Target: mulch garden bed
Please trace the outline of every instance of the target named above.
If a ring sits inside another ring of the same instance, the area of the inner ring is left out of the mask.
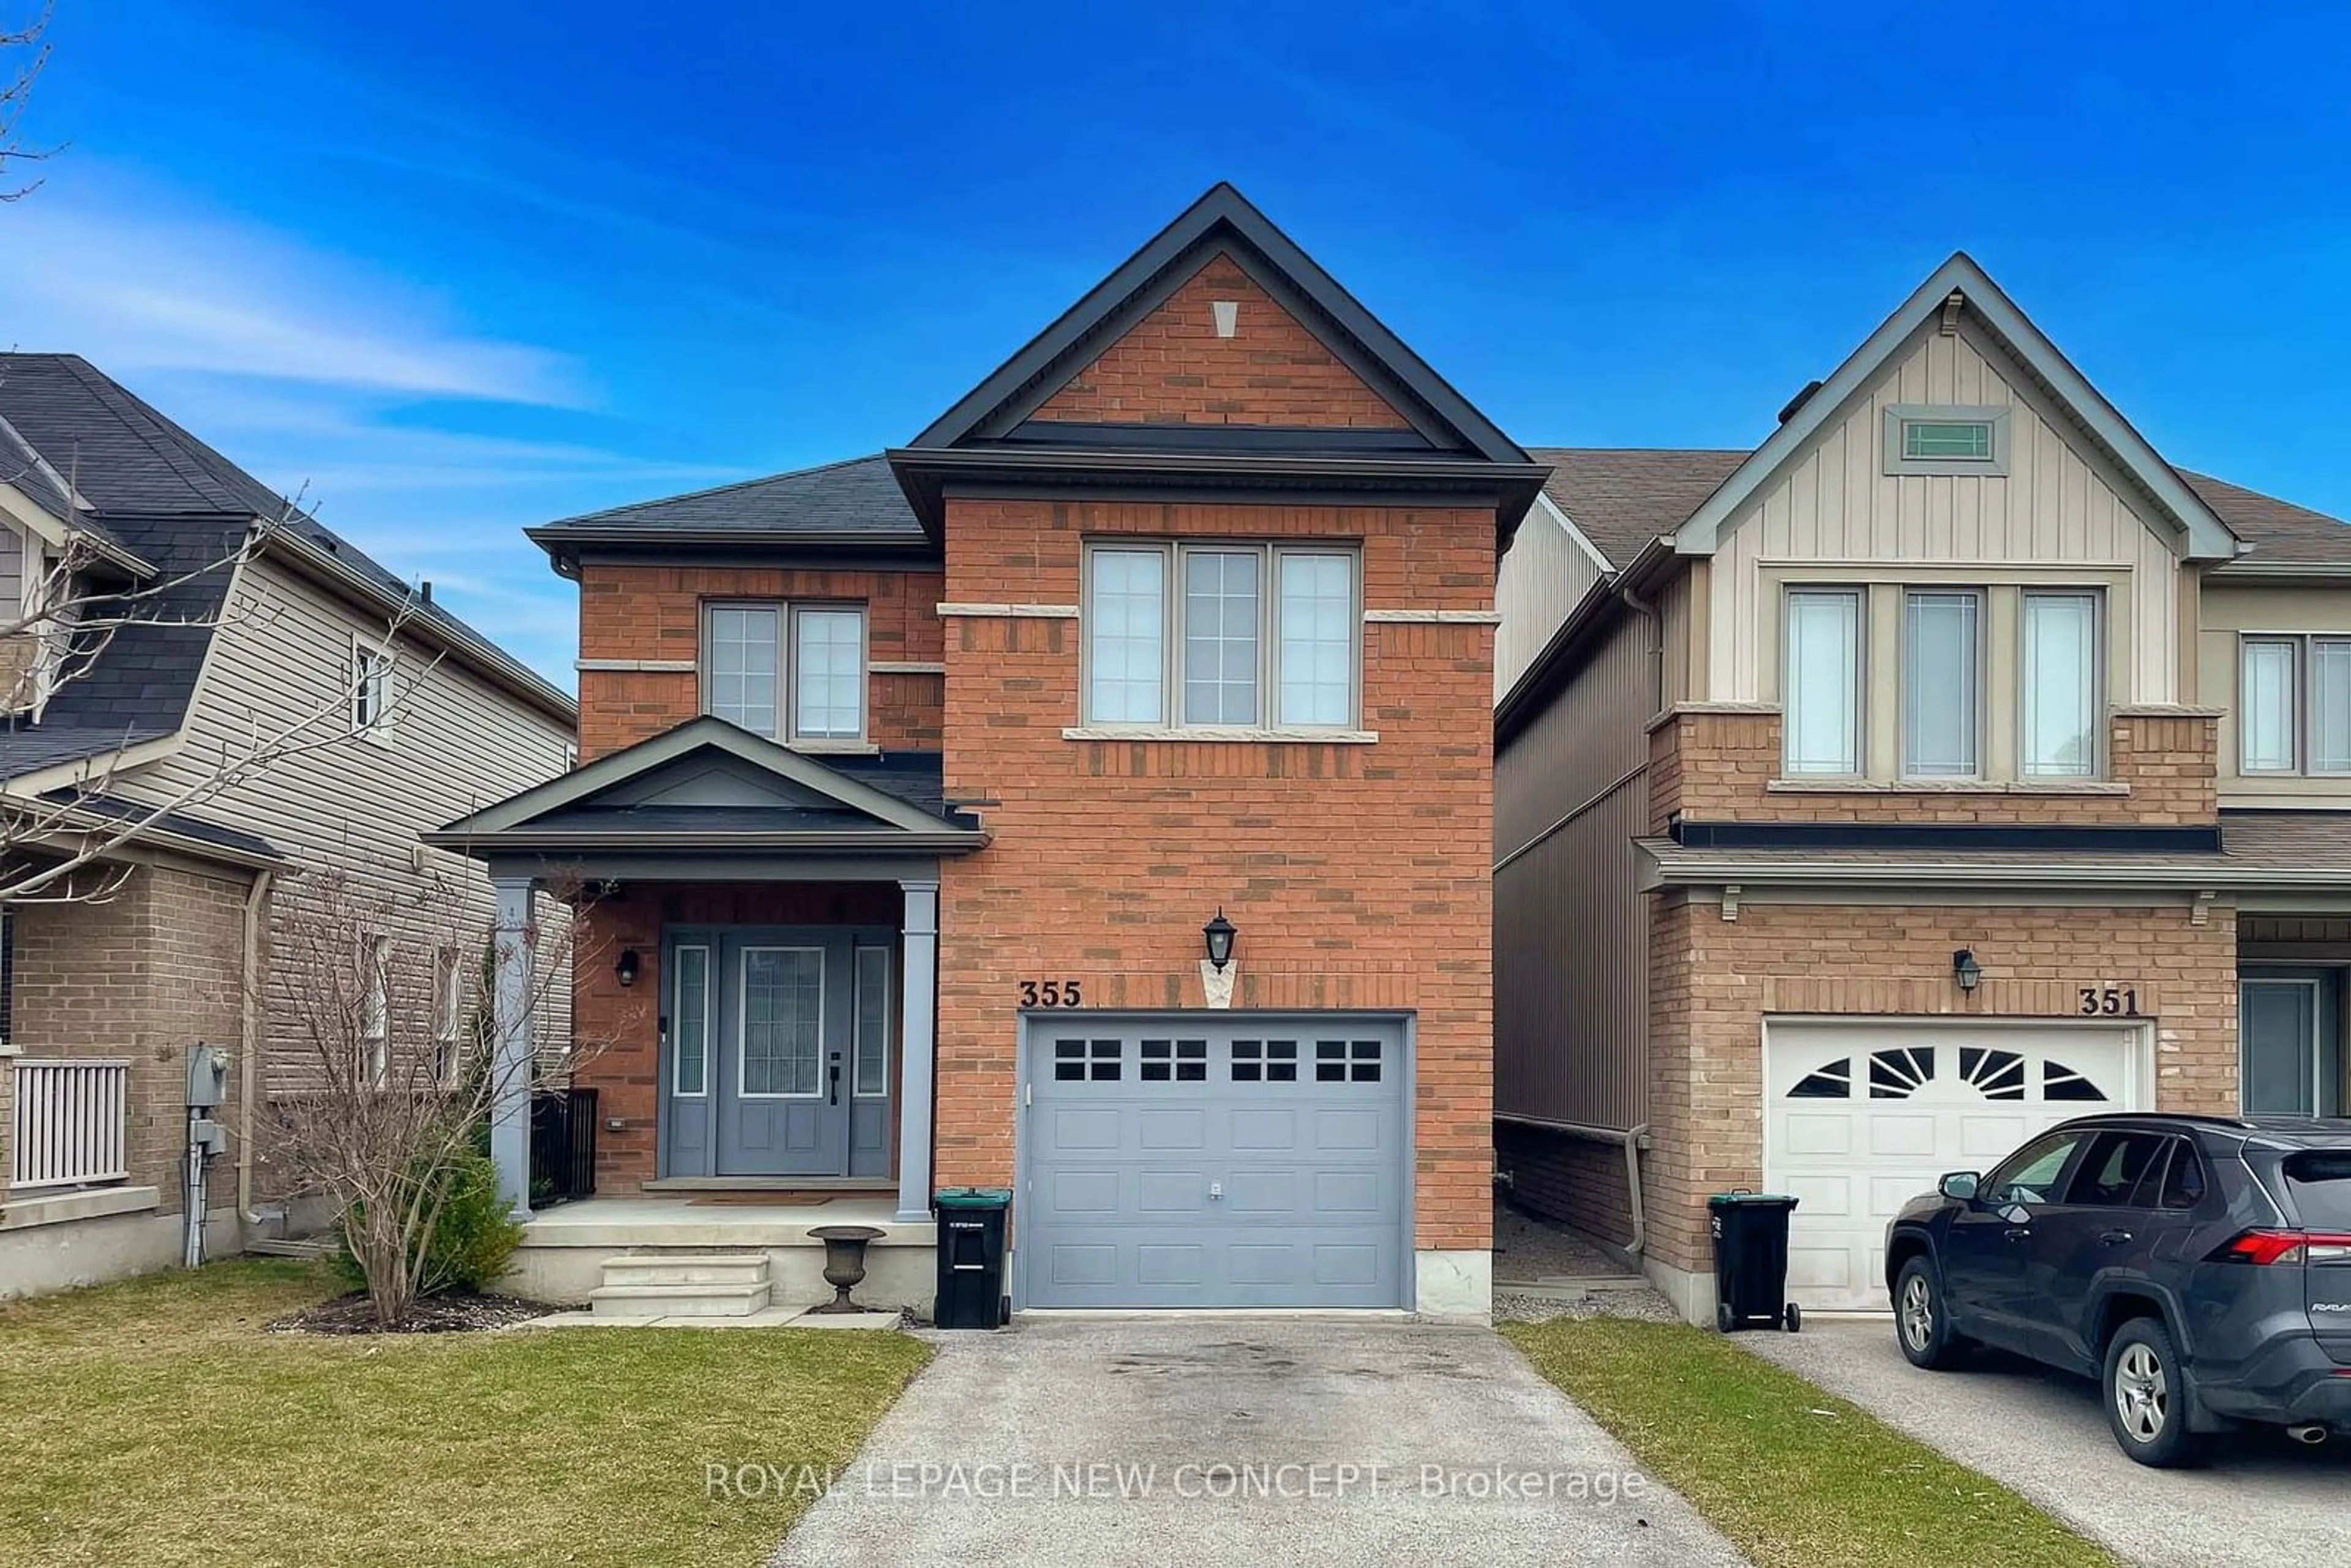
[[[371,1300],[364,1291],[349,1293],[271,1322],[266,1327],[273,1333],[342,1335],[453,1333],[495,1330],[557,1312],[559,1307],[504,1295],[448,1294],[425,1298],[416,1302],[405,1322],[390,1327],[378,1321]]]

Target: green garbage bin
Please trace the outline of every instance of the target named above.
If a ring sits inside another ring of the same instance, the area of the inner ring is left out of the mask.
[[[1717,1274],[1719,1330],[1726,1333],[1745,1328],[1783,1326],[1788,1333],[1800,1332],[1801,1311],[1786,1299],[1790,1218],[1799,1200],[1789,1196],[1754,1193],[1743,1189],[1708,1197],[1709,1222]]]
[[[933,1319],[936,1328],[993,1330],[1009,1322],[1009,1301],[1004,1286],[1008,1216],[1012,1195],[1008,1188],[943,1188],[933,1195],[937,1230],[935,1294]]]

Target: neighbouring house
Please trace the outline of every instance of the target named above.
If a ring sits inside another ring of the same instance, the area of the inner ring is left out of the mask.
[[[1536,451],[1555,472],[1503,567],[1497,678],[1497,1135],[1499,1166],[1520,1201],[1631,1248],[1691,1318],[1712,1317],[1707,1194],[1742,1186],[1792,1193],[1792,1295],[1808,1307],[1884,1307],[1884,1222],[1945,1170],[1985,1168],[2041,1127],[2092,1109],[2342,1114],[2346,967],[2351,951],[2351,527],[2168,464],[1972,261],[1954,256],[1823,382],[1806,387],[1753,451]]]
[[[784,1291],[820,1300],[808,1228],[841,1219],[877,1228],[868,1296],[921,1306],[931,1299],[934,1186],[1013,1188],[1011,1298],[1028,1307],[1362,1307],[1485,1315],[1490,1224],[1490,693],[1496,564],[1545,473],[1229,186],[1217,186],[905,446],[819,468],[575,518],[530,531],[580,593],[581,768],[427,836],[486,862],[515,929],[533,883],[564,871],[600,885],[574,991],[584,1082],[601,1092],[598,1197],[534,1219],[517,1276],[532,1291],[629,1305],[632,1247],[720,1247],[752,1259],[736,1309]],[[514,1193],[525,1169],[518,1105],[493,1139]],[[1228,962],[1208,962],[1207,929],[1233,940]]]
[[[199,1042],[227,1051],[226,1150],[210,1162],[205,1249],[216,1256],[282,1229],[287,1194],[256,1169],[255,1106],[275,1080],[298,1071],[305,1042],[270,942],[329,876],[402,909],[431,889],[455,889],[489,929],[490,891],[476,864],[421,845],[418,831],[565,769],[573,738],[573,702],[387,570],[77,356],[0,353],[0,624],[15,631],[0,642],[0,819],[7,822],[5,886],[24,891],[0,916],[0,1297],[164,1266],[183,1257],[188,1051]],[[369,939],[387,987],[423,986],[462,996],[468,957],[423,944],[395,910]],[[98,857],[67,879],[32,884],[91,849]]]

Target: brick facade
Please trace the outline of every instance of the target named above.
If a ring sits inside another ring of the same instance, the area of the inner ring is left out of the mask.
[[[1199,925],[1219,904],[1240,928],[1236,1007],[1408,1009],[1417,1016],[1417,1247],[1484,1249],[1490,1232],[1490,763],[1485,705],[1490,686],[1491,626],[1474,623],[1370,623],[1364,628],[1363,720],[1377,744],[1068,740],[1061,732],[1079,720],[1079,637],[1074,621],[1010,616],[958,618],[948,632],[946,793],[998,802],[983,812],[992,847],[943,867],[936,1173],[944,1183],[1001,1184],[1011,1179],[1018,1037],[1014,989],[1020,977],[1079,978],[1092,1006],[1200,1007]],[[1491,513],[1440,509],[968,500],[949,502],[947,599],[999,600],[1009,580],[1044,603],[1078,601],[1081,539],[1108,536],[1360,539],[1369,609],[1489,611],[1492,593]]]
[[[1142,320],[1037,409],[1032,417],[1044,421],[1220,423],[1401,429],[1406,421],[1224,253],[1219,253]],[[1221,299],[1238,307],[1233,337],[1217,336],[1211,306]]]
[[[158,862],[136,865],[118,893],[102,903],[27,904],[11,912],[15,943],[13,1045],[23,1058],[129,1059],[126,1130],[130,1185],[160,1186],[166,1209],[179,1201],[185,1138],[185,1049],[196,1041],[241,1050],[244,1018],[243,931],[248,882],[187,865]],[[232,1128],[231,1151],[215,1163],[215,1171],[234,1172],[236,1075],[231,1072],[231,1102],[217,1115]],[[0,1123],[0,1145],[12,1134],[12,1123]]]
[[[935,612],[944,580],[937,570],[820,570],[697,565],[621,566],[588,564],[580,570],[580,657],[583,662],[659,662],[682,667],[650,671],[582,670],[580,678],[580,752],[583,763],[659,734],[698,714],[702,605],[714,600],[859,602],[866,607],[869,661],[878,664],[935,664],[942,658],[941,624]],[[883,748],[936,749],[940,744],[940,674],[876,672],[868,676],[868,738]]]
[[[2157,1040],[2155,1103],[2158,1110],[2233,1113],[2237,1104],[2237,925],[2226,911],[2212,911],[2199,925],[2186,903],[2145,906],[1741,904],[1732,922],[1714,904],[1664,897],[1653,904],[1650,1029],[1652,1153],[1643,1165],[1651,1256],[1677,1269],[1709,1270],[1705,1195],[1761,1183],[1763,1095],[1761,1028],[1765,1016],[1934,1016],[2063,1021],[2078,1019],[2077,987],[2130,986]],[[1961,993],[1950,979],[1951,954],[1972,947],[1986,971],[1975,993]]]
[[[1674,813],[1700,821],[1982,822],[2167,826],[2211,823],[2216,818],[2218,719],[2204,714],[2118,711],[2111,719],[2106,779],[2077,789],[2060,781],[2003,788],[1949,787],[1911,781],[1896,788],[1841,789],[1827,781],[1789,787],[1782,779],[1781,718],[1777,708],[1692,705],[1671,713],[1650,732],[1651,831],[1661,831]]]

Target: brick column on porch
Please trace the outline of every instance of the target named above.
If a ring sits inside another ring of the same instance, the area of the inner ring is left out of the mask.
[[[900,1039],[898,1222],[918,1222],[930,1218],[936,1019],[936,981],[939,890],[937,880],[902,880],[903,1008]]]

